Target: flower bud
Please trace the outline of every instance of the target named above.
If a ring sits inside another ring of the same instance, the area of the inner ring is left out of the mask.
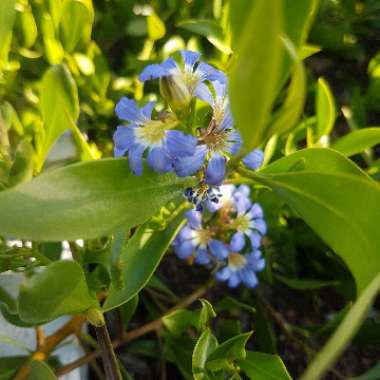
[[[160,88],[162,96],[167,100],[170,106],[174,110],[182,110],[187,109],[190,103],[191,99],[191,94],[185,82],[181,78],[174,76],[165,76],[160,79]]]

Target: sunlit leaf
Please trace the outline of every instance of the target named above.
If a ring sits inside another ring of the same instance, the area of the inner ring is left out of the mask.
[[[128,227],[135,226],[145,221],[169,201],[174,199],[182,194],[184,188],[192,183],[191,179],[180,179],[171,174],[162,175],[154,173],[145,167],[143,176],[136,176],[130,173],[127,160],[121,159],[106,159],[67,166],[47,173],[12,189],[0,192],[0,229],[2,234],[14,237],[43,241],[50,241],[73,240],[80,238],[93,238],[112,233],[120,226]]]
[[[372,127],[353,131],[342,137],[333,144],[331,148],[338,151],[346,156],[351,156],[363,152],[368,149],[380,143],[380,127]]]
[[[364,319],[368,313],[369,309],[380,289],[380,275],[378,274],[368,285],[363,291],[358,299],[347,314],[342,322],[327,343],[310,364],[301,378],[301,380],[316,380],[321,379],[324,374],[334,363],[345,349],[360,327]]]

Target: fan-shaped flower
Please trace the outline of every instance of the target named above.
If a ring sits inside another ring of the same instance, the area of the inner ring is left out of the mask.
[[[152,120],[151,116],[155,103],[151,102],[139,109],[135,101],[123,96],[116,106],[116,113],[119,118],[129,122],[129,126],[118,126],[113,136],[114,142],[114,153],[116,157],[122,156],[128,151],[129,164],[132,171],[138,175],[142,175],[142,160],[144,152],[148,149],[147,161],[149,166],[158,172],[168,172],[173,170],[173,159],[180,157],[193,155],[197,141],[194,137],[173,129],[177,124],[176,119],[169,117],[163,120]]]
[[[168,100],[170,105],[174,108],[182,108],[188,106],[193,96],[198,96],[199,87],[205,80],[216,80],[222,82],[226,81],[225,73],[203,62],[199,62],[200,54],[192,51],[180,50],[183,62],[182,66],[178,65],[176,61],[170,57],[160,64],[147,65],[139,77],[142,82],[158,78],[161,78],[161,90],[164,96]]]

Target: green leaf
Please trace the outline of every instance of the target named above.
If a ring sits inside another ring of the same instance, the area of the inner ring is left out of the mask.
[[[237,58],[230,73],[230,87],[231,105],[236,124],[242,135],[245,146],[248,150],[258,146],[262,142],[270,113],[275,99],[279,72],[281,67],[282,45],[280,38],[282,31],[282,1],[257,0],[248,12],[248,17],[243,32],[240,36],[240,41],[236,49]]]
[[[15,152],[15,158],[9,174],[9,180],[8,182],[9,186],[14,186],[25,181],[31,180],[33,175],[34,163],[34,151],[31,143],[26,140],[22,140],[18,145]]]
[[[164,326],[169,330],[171,334],[179,336],[183,334],[191,326],[196,326],[199,319],[199,315],[192,311],[184,309],[178,309],[169,314],[164,316],[163,321]]]
[[[284,3],[285,27],[286,35],[290,38],[294,45],[298,48],[303,45],[306,41],[314,16],[318,7],[319,0],[285,0]]]
[[[333,128],[335,122],[336,116],[336,110],[334,98],[329,86],[327,82],[323,78],[319,78],[318,83],[316,101],[316,111],[317,117],[316,134],[316,138],[318,139],[325,135],[329,135]]]
[[[211,353],[215,350],[218,345],[217,340],[209,328],[206,328],[201,335],[198,340],[194,348],[192,356],[192,369],[194,380],[207,380],[208,378],[205,366],[207,359]]]
[[[267,137],[277,134],[281,134],[288,131],[293,128],[303,111],[305,101],[306,83],[306,77],[304,65],[297,53],[294,46],[289,39],[284,38],[282,40],[294,64],[291,77],[291,80],[284,103],[280,109],[273,114],[267,133]]]
[[[362,322],[365,318],[374,300],[380,289],[380,274],[378,274],[367,287],[366,287],[345,317],[343,321],[323,348],[307,368],[301,380],[317,380],[322,378],[324,373],[330,368],[344,350],[359,329]]]
[[[32,361],[31,364],[31,373],[29,379],[30,380],[57,380],[57,378],[52,370],[45,362],[39,361]]]
[[[199,316],[198,326],[198,330],[201,331],[206,328],[207,328],[210,318],[211,319],[216,317],[216,314],[211,304],[205,299],[201,299],[198,301],[200,301],[202,305]]]
[[[147,17],[147,28],[148,34],[150,39],[154,41],[158,40],[164,37],[166,33],[165,23],[161,20],[157,14],[153,13]]]
[[[247,374],[250,379],[255,380],[292,380],[283,363],[280,357],[275,355],[265,354],[267,353],[253,352],[247,351],[246,359],[238,361],[238,363],[242,370]]]
[[[362,152],[380,143],[380,127],[371,127],[353,131],[342,137],[333,144],[331,148],[338,151],[346,156],[351,156]]]
[[[319,289],[325,287],[331,287],[339,285],[339,281],[330,281],[314,279],[310,279],[288,278],[283,276],[277,275],[275,277],[280,281],[285,284],[291,288],[297,289],[300,290],[312,290]]]
[[[171,174],[157,174],[145,168],[143,176],[136,176],[130,173],[127,160],[121,159],[105,159],[66,166],[39,176],[31,181],[0,193],[0,229],[2,234],[19,238],[43,241],[56,241],[94,238],[113,233],[120,226],[130,227],[135,226],[145,221],[156,212],[163,205],[181,195],[183,189],[192,183],[187,179],[180,179]]]
[[[15,0],[1,0],[0,3],[0,69],[2,61],[7,62],[7,59],[12,37],[12,30],[15,18]]]
[[[45,132],[42,145],[39,152],[39,168],[41,168],[47,154],[52,146],[63,132],[71,128],[70,117],[75,123],[79,114],[79,104],[77,88],[75,82],[66,66],[62,64],[54,66],[47,70],[42,79],[41,94],[41,109]]]
[[[377,364],[365,373],[359,376],[352,378],[348,379],[351,380],[379,380],[380,378],[380,362]]]
[[[92,24],[94,20],[94,11],[91,0],[65,0],[63,4],[60,24],[63,42],[65,49],[69,52],[74,52],[80,43],[86,44],[90,41],[92,28]]]
[[[103,307],[107,311],[119,306],[127,302],[139,292],[149,281],[162,258],[184,222],[183,210],[181,208],[164,223],[160,225],[155,221],[149,221],[140,227],[129,241],[125,250],[120,257],[122,281],[122,288],[118,287],[114,282],[111,285],[108,296]]]
[[[353,162],[336,152],[328,149],[306,149],[283,158],[268,166],[262,170],[260,175],[250,175],[261,182],[269,186],[300,215],[328,245],[334,249],[344,260],[355,277],[358,291],[361,292],[376,275],[380,266],[380,241],[378,237],[378,228],[373,221],[380,219],[380,190],[378,184],[372,180],[360,169]]]
[[[86,281],[84,272],[78,263],[64,260],[55,262],[47,266],[43,271],[36,274],[29,278],[21,285],[18,300],[18,306],[20,317],[23,321],[36,324],[41,324],[66,314],[75,314],[83,312],[92,307],[96,307],[98,303],[95,298],[90,296]]]
[[[227,43],[221,25],[217,21],[209,19],[189,19],[180,22],[176,25],[181,28],[200,35],[206,37],[211,44],[212,44],[225,54],[231,54],[232,52],[231,48]]]
[[[240,334],[220,344],[208,357],[206,366],[212,370],[217,371],[222,369],[227,366],[226,364],[231,361],[242,359],[245,359],[246,355],[245,347],[248,340],[252,334],[252,332],[247,332],[249,333]]]

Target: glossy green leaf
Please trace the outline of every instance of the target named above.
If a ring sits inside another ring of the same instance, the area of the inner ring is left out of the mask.
[[[66,50],[70,52],[74,51],[80,43],[88,43],[91,37],[92,25],[94,18],[94,12],[91,0],[65,0],[63,4],[60,24],[63,42]]]
[[[44,160],[51,147],[65,130],[71,129],[70,117],[75,123],[79,114],[79,104],[77,88],[73,78],[66,66],[62,64],[54,66],[47,70],[43,77],[41,89],[41,109],[44,126],[44,136],[42,145],[39,151],[39,167],[41,168]]]
[[[316,135],[317,139],[325,135],[329,135],[334,125],[336,117],[336,109],[335,104],[334,97],[328,84],[323,78],[319,78],[318,81],[316,101],[316,112],[317,116]]]
[[[12,30],[15,17],[15,0],[2,0],[0,3],[0,64],[2,60],[7,61],[8,54],[11,42],[12,36]]]
[[[353,131],[342,137],[333,144],[331,148],[338,151],[346,156],[351,156],[362,152],[380,143],[380,127],[371,127]]]
[[[283,41],[287,51],[291,57],[293,62],[293,66],[290,83],[285,100],[281,108],[273,114],[267,133],[267,137],[277,134],[281,134],[289,131],[294,127],[303,111],[305,101],[306,83],[306,77],[304,65],[291,41],[285,38]]]
[[[166,251],[177,234],[184,221],[183,210],[180,209],[172,215],[161,225],[154,221],[149,221],[140,227],[129,241],[125,250],[120,256],[122,283],[120,288],[116,283],[112,283],[108,296],[103,307],[106,310],[110,310],[127,302],[139,292],[149,281],[154,272]]]
[[[283,30],[283,16],[282,1],[257,0],[250,10],[236,50],[237,58],[233,65],[230,75],[230,89],[231,105],[236,124],[242,135],[245,146],[248,150],[258,146],[262,142],[268,122],[269,117],[276,95],[276,89],[281,65],[282,47],[280,36]]]
[[[238,361],[238,363],[241,368],[247,375],[249,379],[256,380],[292,380],[287,370],[280,357],[275,355],[265,354],[267,353],[253,352],[247,351],[246,359]]]
[[[206,370],[206,363],[207,359],[211,353],[215,350],[218,345],[217,340],[209,328],[206,328],[198,339],[193,351],[192,358],[192,369],[194,380],[207,380],[208,378]]]
[[[208,41],[221,51],[226,54],[231,54],[232,51],[229,45],[226,41],[226,38],[220,25],[217,21],[208,19],[190,19],[179,22],[177,26],[181,28],[200,35],[206,37]]]
[[[171,174],[156,174],[145,167],[143,176],[136,176],[130,173],[127,160],[121,159],[105,159],[66,166],[49,172],[9,190],[0,193],[0,230],[2,234],[15,237],[43,241],[50,241],[73,240],[81,238],[93,238],[113,233],[119,226],[132,227],[144,222],[168,202],[181,195],[184,188],[192,183],[190,179],[180,179]]]
[[[245,347],[248,340],[252,334],[252,331],[247,333],[241,334],[235,336],[220,344],[208,357],[206,367],[214,371],[218,371],[228,366],[228,363],[232,361],[237,360],[245,359],[246,355]]]
[[[32,361],[31,364],[31,373],[29,379],[30,380],[57,380],[57,378],[51,368],[45,362],[39,361]]]
[[[302,47],[305,43],[311,26],[318,7],[319,0],[284,0],[284,33],[290,40],[294,46],[297,53],[301,56]],[[291,56],[285,55],[282,63],[282,67],[280,79],[278,86],[280,89],[286,83],[293,60]]]
[[[165,36],[166,30],[164,22],[159,18],[159,16],[154,13],[147,17],[147,27],[149,38],[154,41],[160,39]]]
[[[349,267],[355,278],[358,290],[360,293],[376,275],[380,266],[380,244],[377,226],[373,221],[380,219],[380,191],[379,186],[351,161],[335,151],[327,149],[306,149],[283,158],[268,166],[261,171],[261,175],[255,175],[256,179],[269,186],[301,216],[315,231],[321,238],[339,254]]]
[[[210,319],[215,318],[216,314],[212,306],[208,301],[204,299],[200,299],[201,305],[202,305],[199,316],[198,326],[198,330],[201,331],[207,327],[209,323]]]
[[[359,376],[348,379],[350,380],[379,380],[380,378],[380,362],[377,364],[365,373]]]
[[[286,35],[290,38],[294,45],[298,48],[303,45],[306,41],[314,16],[318,7],[319,0],[284,0],[285,27]]]
[[[39,26],[42,32],[44,47],[44,53],[48,62],[52,65],[61,63],[63,59],[64,55],[64,51],[62,45],[58,39],[52,16],[46,12],[41,15],[40,20],[39,19],[40,24]]]
[[[33,175],[34,163],[34,150],[31,143],[26,140],[22,140],[18,145],[16,149],[14,162],[10,170],[8,182],[10,186],[14,186],[25,181],[31,180]]]
[[[21,285],[18,300],[18,308],[20,317],[23,321],[36,324],[40,324],[54,319],[62,315],[69,314],[74,314],[83,312],[92,307],[96,307],[98,303],[96,299],[90,296],[84,273],[79,264],[73,261],[58,261],[49,265],[42,271],[29,278]]]
[[[171,334],[175,335],[180,336],[191,326],[196,326],[199,319],[197,314],[192,311],[185,309],[178,309],[169,314],[164,316],[162,320],[165,327],[169,330]]]
[[[277,275],[275,277],[281,282],[283,283],[291,288],[301,290],[313,290],[322,288],[327,287],[333,287],[339,285],[339,281],[330,281],[314,279],[310,279],[288,278],[283,276]]]
[[[344,319],[327,343],[307,368],[301,380],[316,380],[321,379],[326,372],[334,363],[345,349],[360,327],[380,289],[380,274],[378,274],[366,288],[348,312]]]

